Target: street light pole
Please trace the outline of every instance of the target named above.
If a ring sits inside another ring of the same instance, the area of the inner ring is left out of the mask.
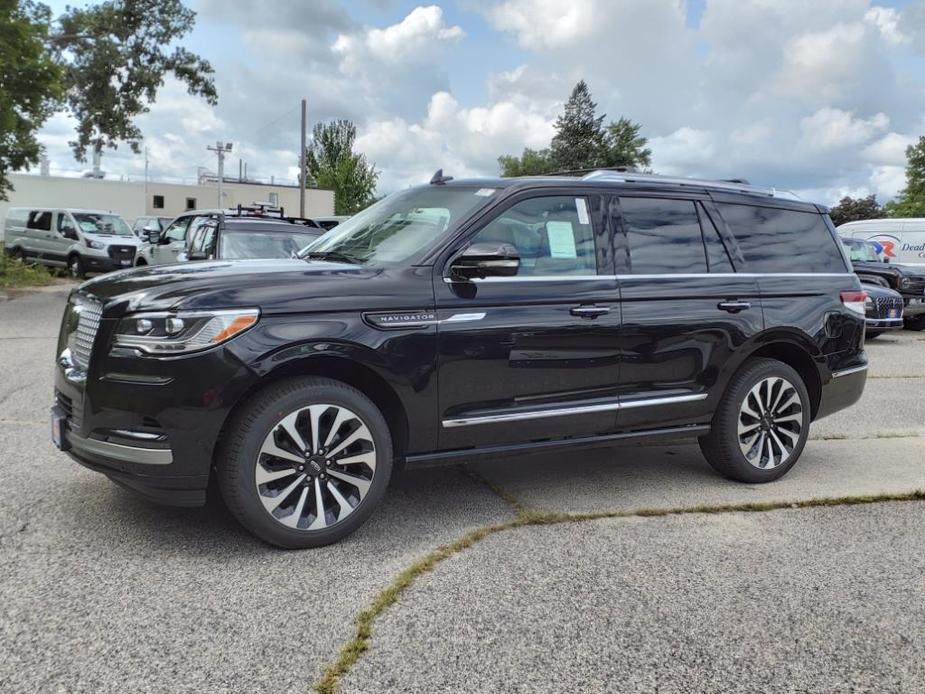
[[[301,99],[301,138],[300,161],[300,217],[305,217],[306,172],[306,128],[307,108],[306,99]]]
[[[232,142],[225,143],[221,141],[217,141],[215,147],[207,146],[207,150],[216,152],[218,159],[218,209],[224,209],[224,193],[223,189],[224,169],[224,160],[225,154],[232,152]]]

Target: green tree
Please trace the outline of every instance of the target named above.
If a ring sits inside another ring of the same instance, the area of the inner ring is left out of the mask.
[[[921,136],[916,144],[909,146],[906,150],[907,161],[906,172],[906,186],[899,194],[895,200],[891,201],[883,207],[890,217],[925,217],[925,136]]]
[[[585,81],[581,80],[575,86],[565,106],[564,113],[558,117],[555,125],[556,133],[551,142],[550,151],[552,163],[557,170],[569,170],[590,168],[602,165],[606,142],[604,130],[602,125],[605,115],[597,116],[596,111],[597,104],[592,101],[590,91]]]
[[[314,126],[312,141],[306,152],[306,165],[310,176],[317,186],[335,190],[335,213],[339,215],[351,215],[365,208],[375,200],[375,190],[379,175],[374,166],[367,162],[365,155],[353,151],[356,135],[356,127],[350,120],[336,120],[325,124],[319,123]]]
[[[634,123],[627,118],[621,117],[618,121],[612,122],[607,126],[605,137],[605,147],[603,159],[603,165],[607,167],[625,167],[637,169],[644,169],[649,167],[651,163],[651,149],[646,147],[648,139],[640,135],[642,126],[638,123]]]
[[[553,170],[549,149],[536,150],[525,148],[521,157],[506,155],[501,156],[498,160],[502,176],[509,177],[537,175],[548,173]]]
[[[188,91],[214,105],[217,101],[212,66],[204,59],[172,43],[186,35],[194,26],[195,14],[178,0],[112,0],[79,8],[67,7],[62,15],[54,20],[49,7],[33,0],[0,0],[3,41],[0,45],[0,97],[9,89],[14,90],[12,107],[23,115],[17,138],[10,140],[5,122],[0,123],[0,137],[14,144],[0,151],[0,194],[9,187],[6,172],[36,163],[41,148],[36,149],[35,134],[50,114],[61,109],[77,119],[76,138],[71,144],[76,158],[84,162],[88,149],[116,148],[120,142],[127,142],[134,152],[140,151],[141,131],[133,121],[148,110],[168,74],[187,86]],[[16,107],[26,99],[33,106],[25,111]],[[35,81],[25,79],[31,69]],[[9,82],[11,72],[18,78]],[[6,98],[0,109],[7,108]]]
[[[13,0],[0,0],[0,200],[6,200],[10,187],[8,173],[37,164],[41,153],[41,147],[35,135],[38,129],[53,112],[60,93],[60,70],[46,50],[47,32],[50,15],[48,7],[29,2],[17,2]]]
[[[521,157],[507,155],[501,156],[498,160],[502,176],[519,176],[545,174],[559,171],[592,169],[602,167],[625,167],[643,170],[651,165],[651,150],[646,147],[648,139],[640,135],[642,126],[625,117],[621,117],[604,128],[603,123],[606,115],[596,116],[596,105],[593,101],[587,84],[582,80],[575,86],[562,114],[557,119],[555,126],[556,133],[549,148],[534,150],[526,147]]]
[[[875,195],[870,195],[862,198],[852,198],[848,196],[843,197],[835,207],[831,208],[829,215],[836,226],[852,221],[883,218],[884,212],[877,201]]]

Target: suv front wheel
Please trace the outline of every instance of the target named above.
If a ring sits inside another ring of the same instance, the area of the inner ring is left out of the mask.
[[[309,548],[333,543],[353,532],[369,517],[384,495],[392,470],[392,444],[389,429],[381,412],[365,395],[351,386],[326,378],[299,378],[275,383],[255,396],[235,416],[226,429],[226,437],[217,455],[218,484],[227,507],[243,526],[262,540],[284,548]]]
[[[773,359],[760,358],[751,360],[734,376],[714,416],[710,433],[699,439],[701,450],[712,467],[726,477],[746,483],[762,483],[779,479],[796,463],[801,454],[808,436],[810,420],[810,402],[807,389],[800,375],[788,365]]]

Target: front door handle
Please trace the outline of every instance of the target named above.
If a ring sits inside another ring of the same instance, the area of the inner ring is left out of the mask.
[[[604,306],[584,305],[571,308],[570,311],[571,315],[582,318],[593,319],[610,312],[610,308]]]
[[[731,300],[721,302],[716,306],[721,310],[731,313],[736,313],[751,308],[751,303],[747,301],[741,301]]]

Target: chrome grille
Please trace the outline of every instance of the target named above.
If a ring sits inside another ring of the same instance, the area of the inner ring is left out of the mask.
[[[78,299],[72,308],[78,315],[77,326],[73,338],[72,356],[75,365],[82,370],[86,370],[89,364],[95,338],[98,330],[102,312],[102,305],[98,302],[86,299]]]
[[[899,297],[885,297],[879,296],[874,298],[873,317],[880,318],[884,318],[888,317],[889,311],[894,308],[897,312],[897,316],[902,314],[903,300]]]

